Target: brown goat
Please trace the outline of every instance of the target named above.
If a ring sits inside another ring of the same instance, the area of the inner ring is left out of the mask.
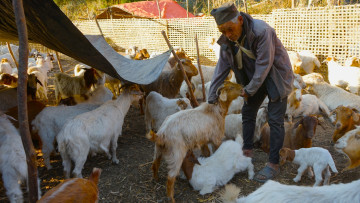
[[[18,83],[18,79],[16,77],[6,73],[0,75],[0,85],[3,85],[7,87],[13,88],[17,87]]]
[[[360,116],[359,112],[355,109],[353,108],[345,107],[341,105],[342,106],[338,106],[335,110],[336,115],[335,126],[335,130],[332,138],[334,142],[334,143],[340,138],[347,132],[351,130],[355,129],[355,125],[360,125]]]
[[[312,145],[312,139],[315,134],[317,125],[320,124],[316,116],[305,116],[295,124],[293,123],[286,122],[284,125],[285,130],[285,134],[283,146],[294,150],[302,148],[310,148]],[[260,137],[261,148],[264,152],[269,153],[270,147],[270,128],[268,124],[265,124],[261,131],[261,139]]]
[[[142,60],[150,58],[150,56],[147,50],[148,49],[142,49],[137,53],[136,53],[135,57],[132,59],[137,60]]]
[[[101,172],[102,169],[94,168],[89,178],[90,179],[76,178],[68,179],[58,185],[47,192],[37,203],[45,203],[66,202],[90,203],[98,202],[99,191],[98,190],[98,183]]]
[[[31,125],[31,123],[40,112],[46,107],[43,103],[36,101],[29,101],[28,103],[27,101],[28,113],[28,121],[30,127]],[[19,128],[18,117],[18,106],[11,108],[7,111],[5,113],[10,116],[14,118],[15,120],[10,119],[10,120],[16,128]],[[41,148],[41,140],[38,134],[32,133],[31,132],[31,137],[34,142],[38,144],[37,146],[40,148]]]

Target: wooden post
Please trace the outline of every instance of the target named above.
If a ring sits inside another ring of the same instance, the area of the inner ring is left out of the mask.
[[[188,0],[186,0],[186,4],[187,14],[187,18],[189,18],[189,10],[188,6],[189,8]]]
[[[55,52],[56,54],[57,60],[59,68],[62,73],[64,72],[60,61],[60,57],[57,51]]]
[[[99,24],[97,20],[97,16],[95,16],[95,21],[97,26],[99,30],[101,35],[104,37],[103,33]]]
[[[188,87],[192,87],[192,86],[188,78],[180,60],[173,49],[173,48],[168,39],[164,30],[161,32],[164,37],[167,44],[169,48],[170,50],[171,48],[172,53],[177,61],[179,65],[181,70],[182,70],[185,80],[186,84],[187,82]],[[191,88],[189,88],[190,97],[190,101],[191,101],[193,107],[195,107],[199,106],[199,105],[195,97],[194,96],[193,92]]]
[[[19,67],[18,63],[16,59],[17,58],[15,58],[13,53],[9,42],[6,42],[7,44],[8,49],[11,56],[14,61],[15,64],[18,69]]]
[[[208,14],[210,17],[210,0],[208,0]]]
[[[159,14],[159,19],[161,19],[161,12],[159,4],[159,0],[155,0],[156,2]]]
[[[197,53],[197,61],[200,74],[202,85],[203,101],[204,102],[206,101],[206,97],[205,90],[204,80],[201,66],[200,61],[199,48],[198,43],[197,34],[195,34],[195,38]]]
[[[18,83],[17,91],[18,97],[18,109],[19,131],[21,136],[24,149],[26,156],[28,172],[29,201],[31,203],[35,203],[38,198],[38,186],[37,177],[38,177],[36,161],[36,156],[30,134],[28,122],[27,105],[27,78],[28,52],[28,45],[27,32],[26,21],[23,6],[22,0],[13,0],[12,2],[14,10],[17,29],[18,30],[19,46],[19,60]]]
[[[243,0],[245,9],[245,13],[248,13],[247,5],[247,1],[245,0]]]

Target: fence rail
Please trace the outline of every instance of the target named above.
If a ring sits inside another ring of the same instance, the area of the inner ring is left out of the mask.
[[[356,55],[360,57],[360,4],[353,5],[330,7],[320,7],[308,9],[307,8],[274,10],[270,15],[253,15],[254,18],[263,20],[275,28],[278,36],[287,49],[297,51],[306,50],[310,50],[321,59],[325,56],[335,56],[341,63],[348,57]],[[151,19],[153,20],[141,19],[118,19],[98,20],[105,37],[109,37],[118,45],[125,48],[133,45],[153,51],[163,51],[167,50],[166,44],[161,34],[161,30],[166,30],[170,41],[175,46],[179,46],[184,48],[190,56],[196,57],[196,47],[194,39],[195,33],[198,35],[200,54],[207,59],[213,62],[216,61],[214,52],[210,51],[208,47],[208,38],[213,36],[217,38],[221,34],[218,30],[215,22],[212,17],[166,20]],[[74,23],[84,34],[99,34],[99,31],[94,21],[78,21]]]
[[[253,15],[254,18],[264,20],[274,28],[282,42],[287,49],[296,51],[307,50],[311,50],[321,61],[326,56],[334,56],[342,63],[347,58],[351,56],[360,56],[360,4],[343,6],[289,9],[274,10],[271,14],[265,15]],[[208,38],[213,37],[219,37],[221,33],[218,30],[215,22],[212,17],[203,17],[205,18],[173,19],[166,20],[164,19],[112,19],[98,20],[100,26],[105,37],[110,39],[120,47],[127,48],[134,45],[143,48],[147,48],[150,52],[157,51],[162,52],[168,49],[168,48],[161,34],[161,30],[165,30],[172,45],[182,47],[191,57],[196,57],[196,45],[194,39],[195,33],[197,33],[201,58],[201,62],[205,64],[216,64],[215,53],[208,48]],[[73,22],[84,34],[100,34],[95,21],[85,20]]]

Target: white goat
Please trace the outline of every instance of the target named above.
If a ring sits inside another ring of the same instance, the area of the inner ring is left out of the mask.
[[[103,103],[109,100],[113,97],[111,93],[107,88],[99,86],[101,87],[96,88],[88,100],[80,104],[73,106],[63,106],[65,105],[57,106],[50,106],[43,109],[36,117],[32,122],[32,131],[38,133],[40,137],[43,144],[42,149],[43,156],[45,165],[46,165],[47,169],[51,169],[50,159],[50,155],[54,150],[54,141],[57,135],[63,127],[66,121],[71,119],[78,115],[95,109],[99,107]]]
[[[146,98],[145,116],[145,120],[146,130],[148,132],[151,130],[158,131],[161,125],[166,118],[166,117],[175,113],[181,110],[190,109],[192,108],[190,101],[186,98],[178,99],[169,99],[154,91],[153,91],[149,93],[149,94]]]
[[[299,53],[302,63],[300,67],[304,70],[306,74],[309,74],[313,72],[315,68],[316,67],[320,68],[321,65],[319,60],[318,59],[312,52],[307,50],[302,50],[304,51],[300,51]]]
[[[77,64],[74,68],[74,76],[80,76],[84,75],[85,71],[85,69],[90,69],[91,67],[87,65],[83,64]]]
[[[301,71],[300,70],[302,63],[299,53],[298,53],[294,51],[287,51],[292,67],[294,73],[299,74]]]
[[[28,175],[26,158],[25,153],[21,139],[18,131],[8,119],[8,117],[0,112],[0,172],[1,172],[4,185],[5,190],[6,188],[6,193],[11,203],[18,203],[23,202],[23,195],[20,186],[21,182],[26,182]],[[38,190],[40,191],[40,187]]]
[[[344,67],[340,65],[336,62],[334,57],[329,57],[326,59],[328,66],[328,78],[331,85],[338,86],[351,92],[355,94],[359,94],[360,82],[360,69],[357,67],[351,67],[353,66],[348,67]]]
[[[0,69],[0,74],[4,73],[9,74],[11,75],[12,73],[12,68],[7,58],[3,58],[2,60],[1,58]]]
[[[295,203],[330,203],[328,202],[339,203],[352,202],[356,201],[360,199],[360,194],[358,190],[360,186],[360,180],[357,180],[350,183],[342,184],[334,184],[323,186],[314,187],[302,186],[298,186],[285,184],[281,184],[275,181],[269,180],[262,186],[252,193],[245,197],[241,197],[237,199],[240,191],[241,190],[234,185],[226,185],[225,190],[221,195],[221,199],[223,203],[252,203],[267,202],[271,199],[271,202],[282,203],[286,203],[290,202]]]
[[[309,94],[301,95],[301,90],[299,89],[294,90],[289,96],[288,101],[288,106],[286,111],[286,115],[288,115],[289,121],[292,122],[292,119],[295,118],[302,116],[306,116],[314,114],[319,114],[321,109],[321,111],[328,117],[330,117],[330,112],[327,106],[320,100],[314,95]]]
[[[57,135],[63,127],[66,122],[71,119],[80,114],[96,109],[100,105],[88,104],[79,104],[74,106],[59,106],[47,107],[42,110],[36,117],[32,122],[32,129],[33,133],[38,132],[39,135],[43,144],[42,149],[43,156],[45,165],[46,165],[47,169],[51,169],[50,159],[50,155],[54,150],[54,141]]]
[[[280,165],[284,164],[287,161],[300,165],[297,176],[293,180],[295,182],[299,182],[303,173],[308,167],[312,167],[315,175],[315,182],[314,186],[318,186],[322,181],[322,175],[325,170],[325,176],[323,185],[328,185],[330,180],[331,173],[330,172],[329,166],[334,173],[338,173],[335,164],[331,155],[328,150],[318,147],[314,147],[310,148],[301,148],[298,150],[292,150],[288,148],[283,148],[279,151],[280,157]]]
[[[75,167],[72,173],[76,177],[82,177],[81,172],[89,153],[105,152],[109,159],[112,157],[112,162],[118,164],[119,162],[116,156],[116,151],[118,138],[122,133],[122,127],[125,115],[127,114],[131,104],[138,101],[142,94],[137,85],[124,90],[122,94],[115,100],[108,101],[96,109],[79,115],[72,119],[67,121],[62,129],[56,138],[58,143],[58,147],[63,161],[64,170],[66,179],[70,177],[71,163],[72,159],[75,163]],[[109,145],[111,144],[112,156],[109,152]]]
[[[215,56],[217,60],[219,59],[220,51],[220,45],[217,43],[216,38],[217,37],[209,37],[208,40],[208,46],[210,50],[210,51],[214,51],[215,52]]]
[[[231,139],[235,140],[238,135],[242,136],[243,131],[242,124],[242,114],[230,114],[225,117],[225,135],[226,139]],[[255,129],[254,134],[254,142],[256,142],[260,139],[260,135],[261,129],[267,121],[267,108],[261,108],[260,107],[257,113]]]
[[[174,186],[176,177],[180,170],[182,162],[188,150],[192,150],[210,142],[215,145],[216,148],[220,146],[224,134],[225,124],[225,117],[231,101],[238,97],[242,88],[241,85],[225,81],[224,86],[219,88],[219,102],[216,104],[203,103],[197,108],[180,111],[169,116],[163,123],[157,133],[151,131],[145,136],[155,143],[155,149],[153,165],[152,166],[154,178],[158,179],[158,170],[160,166],[161,157],[164,157],[168,165],[167,193],[174,203]]]
[[[235,174],[247,170],[248,172],[248,178],[253,180],[254,172],[254,167],[251,161],[251,158],[244,156],[242,151],[243,143],[242,135],[238,135],[236,141],[230,140],[223,142],[213,155],[207,158],[201,157],[197,159],[199,164],[194,164],[196,159],[192,153],[188,153],[184,160],[182,165],[182,169],[184,172],[190,183],[195,190],[200,190],[200,194],[204,195],[208,193],[212,193],[217,186],[221,186],[226,184],[232,179]]]
[[[319,99],[327,105],[330,111],[334,110],[335,109],[339,106],[341,105],[351,107],[349,108],[354,108],[360,111],[360,96],[350,93],[338,87],[332,86],[329,84],[325,82],[321,82],[317,83],[313,83],[313,85],[309,85],[311,89]]]

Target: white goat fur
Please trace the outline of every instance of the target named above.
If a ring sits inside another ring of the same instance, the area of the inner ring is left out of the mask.
[[[221,198],[223,203],[252,203],[267,202],[271,199],[271,202],[284,203],[289,203],[287,202],[296,203],[330,203],[328,202],[336,203],[353,202],[360,199],[360,194],[358,190],[360,186],[360,180],[357,180],[350,183],[342,184],[334,184],[316,187],[300,186],[283,184],[270,180],[252,193],[245,197],[241,197],[237,199],[240,189],[236,188],[234,185],[226,186]]]
[[[340,105],[347,106],[350,108],[354,108],[360,111],[360,96],[350,93],[338,87],[332,86],[329,84],[325,82],[320,82],[322,83],[317,83],[313,84],[311,89],[319,99],[327,105],[330,111],[334,110],[335,109]]]
[[[0,64],[0,74],[5,73],[10,74],[11,76],[12,72],[12,68],[9,62],[6,61],[8,60],[2,60]]]
[[[91,67],[87,65],[83,64],[77,64],[74,68],[74,76],[81,76],[83,75],[85,71],[84,69],[90,69]]]
[[[316,56],[310,51],[306,50],[302,50],[304,51],[300,51],[299,53],[302,63],[300,67],[308,74],[312,73],[315,67],[319,67],[318,68],[321,66],[320,62]]]
[[[51,169],[50,159],[50,155],[54,150],[54,141],[57,135],[60,131],[64,125],[66,121],[71,119],[78,115],[95,109],[105,102],[111,100],[112,96],[111,92],[107,88],[99,86],[93,93],[91,97],[86,101],[80,104],[73,106],[63,106],[65,105],[57,106],[52,106],[44,108],[36,117],[32,122],[32,131],[38,133],[43,143],[42,150],[45,166],[46,164],[47,169]]]
[[[173,99],[169,99],[154,91],[153,91],[151,92],[150,92],[146,99],[145,115],[145,119],[146,131],[148,132],[151,130],[158,131],[161,125],[166,118],[166,117],[175,113],[181,110],[190,109],[192,108],[190,101],[186,98]]]
[[[45,165],[46,165],[47,169],[51,169],[50,159],[50,155],[54,150],[54,141],[56,137],[66,122],[76,116],[89,111],[96,109],[100,105],[88,104],[80,104],[73,106],[59,106],[47,107],[42,110],[36,117],[32,122],[32,132],[38,132],[43,144],[42,149],[43,156]]]
[[[28,174],[27,167],[26,157],[21,139],[19,133],[13,125],[8,119],[6,115],[3,113],[0,117],[0,172],[1,172],[4,185],[5,190],[6,188],[6,193],[11,203],[19,203],[23,202],[23,195],[20,186],[21,183],[27,181]]]
[[[289,120],[292,121],[292,118],[296,118],[302,116],[307,116],[315,114],[321,114],[320,110],[328,117],[330,117],[330,112],[328,108],[324,102],[323,102],[314,95],[308,94],[304,94],[306,95],[300,95],[301,99],[298,101],[300,101],[300,105],[296,108],[295,107],[288,104],[287,111],[286,109],[286,113],[289,117]],[[301,90],[297,90],[296,92],[301,94]]]
[[[242,114],[230,114],[225,117],[225,135],[226,139],[231,139],[235,140],[238,135],[242,136],[243,132],[242,123]],[[257,113],[255,129],[254,134],[254,142],[258,141],[260,139],[260,135],[261,129],[267,121],[267,112],[266,108],[260,108]]]
[[[237,173],[247,170],[249,179],[253,179],[254,173],[254,167],[251,161],[251,158],[244,156],[242,150],[243,144],[243,140],[241,135],[237,136],[236,141],[230,140],[223,142],[217,150],[211,156],[206,158],[202,157],[198,158],[198,160],[201,165],[196,164],[193,169],[192,177],[189,181],[192,186],[195,190],[200,190],[200,194],[203,195],[208,193],[212,193],[217,186],[221,186],[227,184],[233,177]]]
[[[118,165],[119,161],[116,156],[117,141],[120,134],[122,134],[122,127],[124,120],[124,118],[133,102],[138,102],[140,95],[136,94],[132,94],[125,90],[116,100],[112,100],[105,103],[96,109],[79,115],[72,119],[67,121],[62,129],[56,138],[58,143],[58,147],[63,161],[64,171],[66,175],[66,179],[70,177],[71,163],[72,159],[75,163],[75,167],[72,173],[76,177],[82,177],[81,172],[89,153],[104,152],[110,158],[112,157],[112,161]],[[109,145],[111,144],[112,155],[109,152]]]
[[[360,82],[360,70],[358,67],[354,67],[350,66],[351,67],[345,67],[340,65],[335,62],[333,57],[329,57],[332,59],[328,62],[328,75],[329,83],[332,85],[337,86],[350,91],[350,92],[355,94],[359,94]]]
[[[303,173],[308,167],[312,167],[315,175],[315,181],[316,179],[314,186],[318,186],[321,183],[322,179],[322,174],[325,169],[326,171],[324,181],[324,185],[328,185],[330,180],[331,172],[330,174],[329,165],[333,172],[338,173],[335,164],[331,155],[326,149],[318,147],[314,147],[310,148],[302,148],[298,150],[294,150],[295,152],[295,156],[293,161],[291,162],[300,165],[297,176],[293,179],[295,183],[296,182],[299,182]]]

